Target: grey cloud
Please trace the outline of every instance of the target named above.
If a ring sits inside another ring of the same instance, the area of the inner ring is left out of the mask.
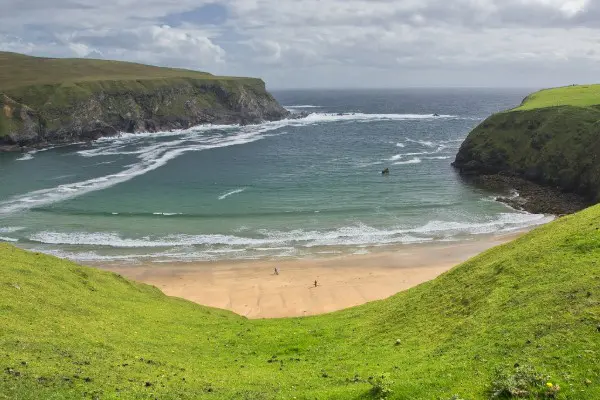
[[[92,55],[159,64],[205,69],[217,73],[261,76],[276,86],[353,85],[378,85],[384,78],[398,86],[419,82],[429,84],[460,83],[485,85],[513,77],[532,76],[522,82],[555,81],[570,77],[592,77],[587,68],[600,60],[597,44],[600,40],[600,0],[584,0],[177,0],[26,0],[18,2],[0,0],[0,7],[7,12],[0,15],[0,48],[37,54],[76,56]],[[203,4],[217,3],[227,8],[226,16],[219,20],[219,25],[193,25],[193,21],[210,19],[195,18],[177,25],[176,16],[202,9]],[[161,24],[170,15],[175,27],[166,27]]]

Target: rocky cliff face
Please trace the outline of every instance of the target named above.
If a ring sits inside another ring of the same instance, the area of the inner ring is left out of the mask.
[[[600,202],[600,107],[595,106],[587,107],[560,106],[521,111],[512,111],[496,114],[487,119],[471,132],[461,147],[453,164],[463,175],[501,175],[505,177],[518,177],[528,181],[558,189],[562,192],[575,193],[592,202]]]
[[[6,150],[13,150],[23,146],[41,147],[47,144],[62,143],[93,139],[122,132],[151,132],[163,130],[184,129],[200,124],[246,124],[285,118],[289,115],[266,90],[263,81],[256,79],[213,79],[171,78],[170,79],[118,80],[35,86],[0,93],[0,147]]]

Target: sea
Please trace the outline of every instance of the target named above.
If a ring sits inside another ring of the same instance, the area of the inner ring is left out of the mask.
[[[492,113],[516,106],[532,89],[404,89],[400,90],[318,90],[272,91],[281,104],[300,117],[245,126],[204,125],[181,131],[123,135],[24,153],[0,153],[0,239],[26,249],[90,263],[146,263],[327,257],[345,254],[366,254],[406,245],[465,241],[517,231],[548,222],[553,217],[516,211],[494,200],[497,194],[466,183],[450,165],[468,132]],[[380,172],[389,167],[389,176]]]

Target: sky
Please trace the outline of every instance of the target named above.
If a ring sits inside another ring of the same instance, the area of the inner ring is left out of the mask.
[[[600,0],[189,0],[0,0],[0,50],[50,57],[81,57],[113,59],[201,70],[221,75],[252,76],[263,78],[271,89],[294,88],[389,88],[414,87],[543,87],[600,81]]]

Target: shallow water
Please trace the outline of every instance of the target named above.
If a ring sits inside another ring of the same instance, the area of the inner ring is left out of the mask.
[[[517,105],[529,90],[414,90],[384,91],[295,91],[273,93],[289,110],[313,112],[308,117],[248,126],[204,126],[182,131],[105,138],[94,143],[68,146],[24,154],[0,154],[0,239],[28,248],[85,261],[120,260],[200,260],[295,257],[325,255],[333,252],[364,253],[381,246],[442,241],[469,240],[477,235],[508,232],[548,221],[549,217],[516,212],[492,200],[494,194],[466,185],[449,165],[468,132],[490,113]],[[388,177],[380,174],[387,166],[391,172]]]

